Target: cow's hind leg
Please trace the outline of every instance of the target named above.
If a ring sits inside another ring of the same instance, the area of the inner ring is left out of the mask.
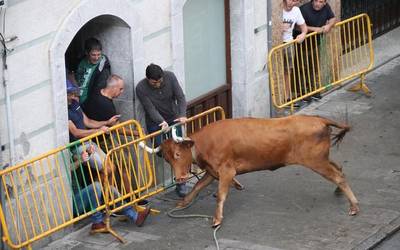
[[[338,170],[343,173],[342,170],[342,166],[338,165],[336,162],[332,161],[329,162]],[[335,191],[333,192],[337,195],[341,195],[343,194],[341,189],[338,187],[340,186],[336,187]]]
[[[224,203],[228,194],[230,185],[232,182],[236,173],[236,172],[234,168],[225,167],[221,167],[219,172],[224,174],[220,174],[219,177],[218,193],[217,200],[217,207],[215,213],[215,215],[213,221],[213,227],[216,227],[222,223],[223,215],[223,211]]]
[[[214,179],[213,175],[212,177],[207,171],[202,178],[195,184],[190,193],[187,194],[181,202],[180,200],[177,204],[177,207],[184,207],[188,205],[198,194],[201,190],[210,184]]]
[[[314,164],[310,165],[311,169],[318,173],[326,179],[331,181],[337,185],[345,195],[349,201],[350,202],[350,206],[349,215],[356,215],[359,211],[358,201],[357,200],[346,180],[343,173],[337,169],[336,164],[332,164],[331,162],[327,161],[321,161]]]

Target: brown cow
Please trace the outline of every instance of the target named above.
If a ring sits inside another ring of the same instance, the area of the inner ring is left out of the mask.
[[[177,206],[185,206],[191,202],[202,189],[208,185],[215,179],[219,179],[217,205],[213,221],[213,227],[221,224],[223,216],[223,205],[228,193],[230,184],[234,184],[237,188],[243,187],[233,178],[237,175],[260,170],[275,170],[286,165],[300,164],[312,170],[336,184],[349,200],[350,204],[349,215],[356,215],[359,211],[358,202],[346,180],[340,166],[329,159],[329,152],[331,144],[331,126],[341,129],[333,139],[333,144],[340,142],[350,127],[321,117],[297,115],[283,118],[265,119],[246,118],[242,119],[229,119],[216,122],[206,126],[183,141],[176,142],[171,139],[165,141],[161,146],[164,158],[173,167],[177,182],[184,182],[188,177],[190,167],[193,162],[206,171],[201,180],[197,182],[191,191]]]

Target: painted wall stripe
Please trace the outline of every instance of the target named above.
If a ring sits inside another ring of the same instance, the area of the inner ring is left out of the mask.
[[[48,80],[43,81],[28,88],[22,90],[18,92],[11,95],[10,97],[11,101],[14,101],[31,93],[42,88],[49,86],[51,82],[50,79],[46,79]],[[0,105],[4,105],[5,103],[5,98],[1,98],[0,101]]]
[[[256,34],[262,31],[267,30],[268,25],[267,24],[267,23],[262,25],[258,27],[257,26],[254,30],[255,35]]]
[[[171,27],[169,26],[164,28],[163,28],[155,32],[150,34],[143,37],[143,41],[145,41],[145,42],[157,37],[164,34],[169,32],[171,31]]]
[[[50,130],[55,128],[55,123],[53,122],[50,123],[45,125],[33,131],[28,134],[27,133],[27,137],[28,141],[34,137],[35,137]],[[2,145],[1,146],[2,150],[3,148],[5,149],[1,151],[8,150],[9,148],[9,144],[8,142]],[[15,143],[18,144],[18,138],[15,138]]]
[[[7,3],[8,7],[12,7],[13,6],[21,3],[24,2],[29,1],[27,0],[8,0]]]
[[[17,46],[13,48],[11,48],[12,50],[8,55],[10,56],[37,45],[50,40],[53,39],[56,33],[57,32],[53,31],[51,32],[46,34],[42,36],[35,39],[31,40],[30,41]]]

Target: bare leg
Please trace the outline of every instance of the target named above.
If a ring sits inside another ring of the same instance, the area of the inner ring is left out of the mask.
[[[227,168],[221,168],[221,171],[225,172],[224,173],[224,175],[220,175],[219,182],[218,190],[217,205],[214,218],[213,221],[213,227],[216,227],[222,223],[223,215],[223,208],[229,189],[229,187],[233,180],[236,173],[235,169],[226,167]]]
[[[196,183],[190,192],[190,193],[187,194],[181,202],[180,200],[177,204],[177,207],[184,207],[188,205],[198,194],[201,190],[210,184],[214,179],[213,175],[212,177],[207,171],[202,178]]]

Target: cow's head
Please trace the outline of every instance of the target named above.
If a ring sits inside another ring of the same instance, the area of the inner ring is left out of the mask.
[[[186,181],[189,176],[189,173],[192,162],[192,153],[191,149],[194,145],[194,141],[187,139],[177,142],[171,139],[168,139],[161,144],[161,149],[165,160],[172,166],[176,179],[177,183],[182,183]]]

